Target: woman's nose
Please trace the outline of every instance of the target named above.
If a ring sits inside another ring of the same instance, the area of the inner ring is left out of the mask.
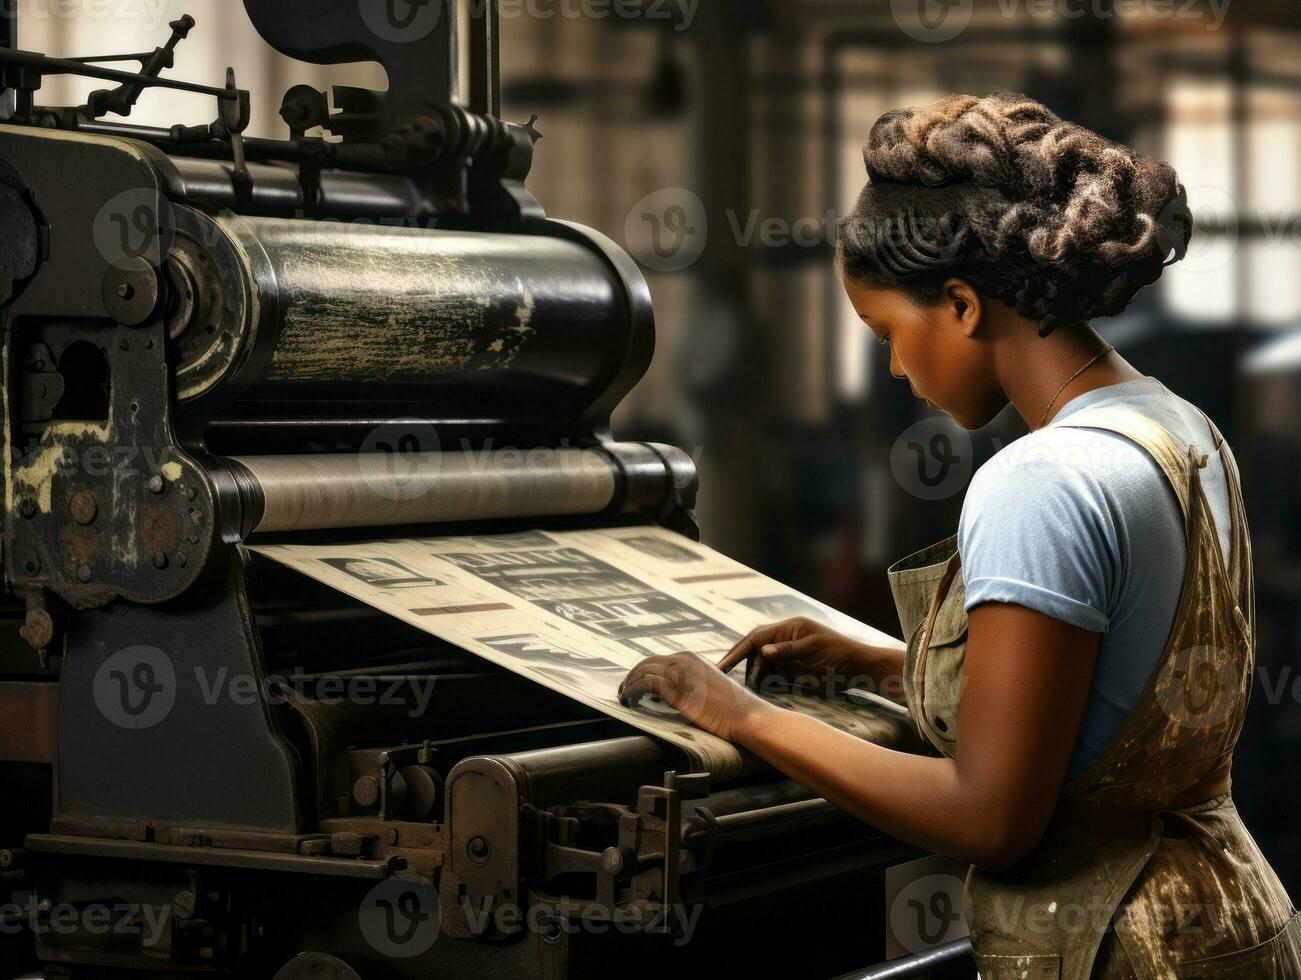
[[[890,373],[895,379],[902,380],[906,379],[906,374],[892,345],[890,352]]]

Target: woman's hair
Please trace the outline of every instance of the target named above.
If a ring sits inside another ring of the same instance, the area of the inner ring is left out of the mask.
[[[1185,191],[1172,167],[1061,119],[1037,101],[1020,94],[1001,92],[982,98],[954,94],[930,105],[891,111],[875,122],[863,152],[869,180],[851,214],[839,224],[838,256],[846,276],[871,283],[900,286],[923,302],[938,300],[943,282],[953,277],[966,279],[983,295],[1003,300],[1027,318],[1042,322],[1041,336],[1060,326],[1121,313],[1141,289],[1159,278],[1165,265],[1184,257],[1193,229]]]

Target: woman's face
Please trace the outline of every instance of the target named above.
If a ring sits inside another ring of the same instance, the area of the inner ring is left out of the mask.
[[[995,376],[989,330],[981,330],[982,299],[962,280],[949,280],[935,304],[923,304],[900,288],[867,283],[841,275],[844,289],[857,314],[880,341],[889,345],[891,375],[908,381],[915,396],[948,413],[965,429],[978,429],[989,423],[1008,403]]]

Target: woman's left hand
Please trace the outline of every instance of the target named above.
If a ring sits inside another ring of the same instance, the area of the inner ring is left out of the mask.
[[[682,652],[667,656],[648,658],[633,669],[620,687],[619,696],[623,704],[633,707],[642,696],[653,694],[678,711],[695,726],[728,741],[736,741],[746,725],[771,706],[752,691],[719,670],[717,666],[696,653]]]

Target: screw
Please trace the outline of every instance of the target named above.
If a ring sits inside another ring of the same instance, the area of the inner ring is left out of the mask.
[[[151,492],[155,494],[159,494],[162,493],[165,485],[162,476],[156,475],[149,480],[148,487]]]
[[[121,283],[116,288],[116,294],[123,299],[130,299],[134,294],[134,288],[128,283]]]
[[[160,570],[165,569],[168,564],[168,557],[163,551],[156,551],[152,557],[152,561],[155,567]]]
[[[183,890],[175,895],[172,900],[172,908],[177,918],[183,921],[191,919],[195,912],[197,905],[197,897],[193,891]]]
[[[467,845],[467,855],[475,862],[481,864],[486,863],[491,852],[491,848],[489,842],[483,836],[476,836],[469,841]]]
[[[84,564],[79,567],[77,573],[78,579],[83,583],[90,581],[92,574],[91,568],[87,565]]]
[[[124,352],[129,350],[129,341],[125,336],[119,340],[119,349]]]

